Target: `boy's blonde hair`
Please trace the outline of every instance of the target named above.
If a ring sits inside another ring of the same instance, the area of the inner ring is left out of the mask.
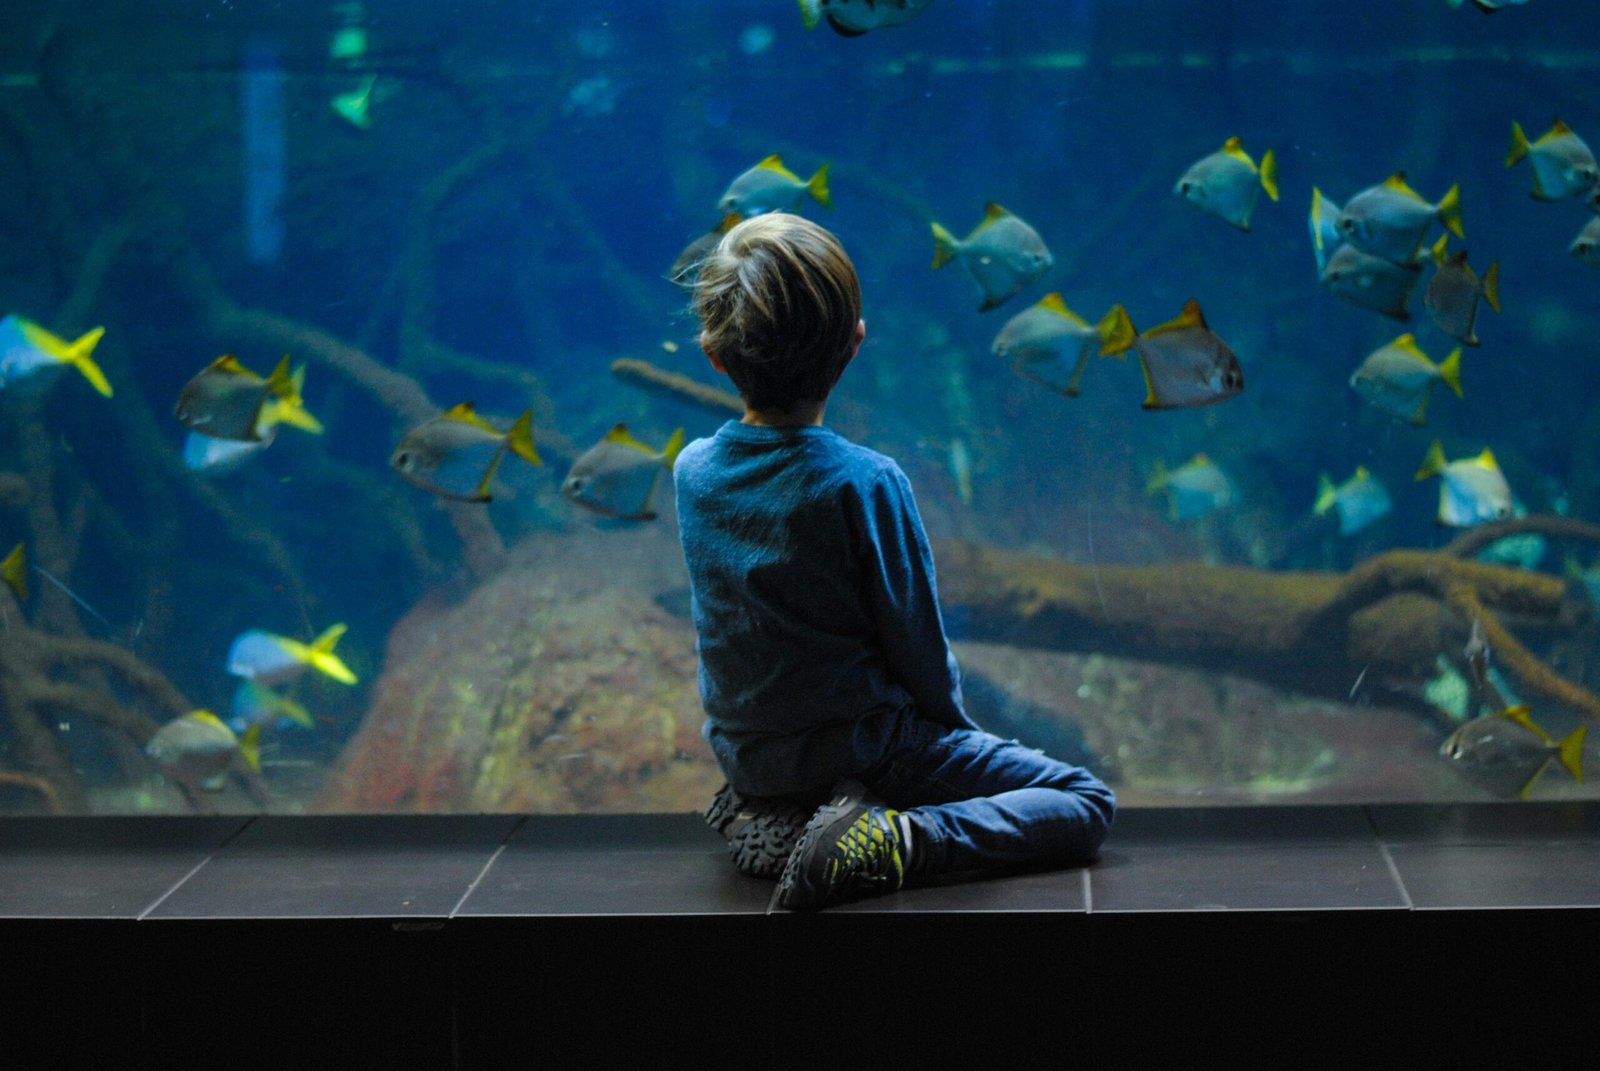
[[[748,219],[731,228],[701,266],[692,305],[702,325],[701,344],[723,364],[749,408],[782,413],[825,400],[854,353],[856,327],[861,317],[860,283],[855,268],[836,237],[820,226],[796,215],[773,212]]]

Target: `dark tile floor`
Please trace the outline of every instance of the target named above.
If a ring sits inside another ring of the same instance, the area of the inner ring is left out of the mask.
[[[741,877],[726,863],[720,841],[693,815],[581,816],[475,816],[0,819],[0,918],[133,920],[272,919],[413,919],[764,914],[773,886]],[[838,909],[842,913],[1096,913],[1600,907],[1600,804],[1511,804],[1126,810],[1096,866],[915,889]]]

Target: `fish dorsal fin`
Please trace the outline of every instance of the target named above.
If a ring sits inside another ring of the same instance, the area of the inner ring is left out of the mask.
[[[603,438],[605,442],[651,454],[658,452],[632,435],[626,424],[619,422],[610,429]]]
[[[1490,449],[1485,447],[1475,460],[1480,466],[1499,472],[1500,468],[1495,457]]]
[[[1383,183],[1384,187],[1419,201],[1425,201],[1407,182],[1404,171],[1397,171]]]
[[[730,212],[720,221],[714,230],[715,233],[724,234],[742,221],[743,217],[737,212]]]
[[[1370,478],[1370,472],[1362,465],[1358,465],[1353,475],[1352,479],[1356,481],[1366,480]]]
[[[1205,452],[1198,452],[1188,461],[1188,466],[1193,467],[1211,467],[1213,463]]]
[[[1087,328],[1087,323],[1080,317],[1066,306],[1059,292],[1051,292],[1037,303],[1039,307],[1048,311],[1066,318],[1075,325]]]
[[[188,715],[191,719],[226,731],[231,732],[226,725],[215,713],[209,710],[197,710]]]
[[[1242,139],[1236,135],[1227,140],[1220,151],[1224,154],[1254,166],[1253,161],[1242,148]]]
[[[230,353],[220,356],[209,366],[208,370],[221,372],[234,375],[240,375],[254,379],[261,379],[259,375],[242,365],[235,355]]]
[[[988,202],[985,207],[985,213],[980,227],[991,224],[1004,217],[1011,215],[1011,213],[995,202]]]
[[[479,416],[471,402],[462,402],[452,407],[443,414],[444,418],[466,424],[499,435],[501,432]]]
[[[755,168],[773,171],[783,174],[788,174],[790,173],[781,160],[781,155],[774,153],[760,161]]]
[[[1148,330],[1144,334],[1149,337],[1185,329],[1197,328],[1209,330],[1197,300],[1190,298],[1177,318]]]
[[[1569,135],[1573,133],[1570,127],[1561,118],[1556,118],[1550,130],[1546,136],[1555,135]]]
[[[1391,348],[1399,350],[1409,356],[1425,361],[1429,360],[1426,355],[1417,344],[1414,335],[1410,333],[1405,333],[1398,337],[1390,344]]]
[[[1500,716],[1515,722],[1538,736],[1547,744],[1552,742],[1548,734],[1532,720],[1529,706],[1525,704],[1510,707],[1500,712]]]

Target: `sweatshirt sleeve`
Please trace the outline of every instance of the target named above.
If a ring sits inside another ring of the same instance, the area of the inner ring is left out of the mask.
[[[958,667],[948,644],[938,606],[933,558],[907,478],[895,465],[882,471],[871,487],[865,507],[868,602],[890,671],[916,702],[920,713],[931,720],[955,727],[976,727],[964,712]]]

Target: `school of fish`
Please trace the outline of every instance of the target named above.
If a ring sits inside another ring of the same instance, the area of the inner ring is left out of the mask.
[[[1308,227],[1319,281],[1335,298],[1393,321],[1409,322],[1415,293],[1435,326],[1459,345],[1435,362],[1409,330],[1361,357],[1347,384],[1366,403],[1400,421],[1422,426],[1439,385],[1462,397],[1464,348],[1477,349],[1482,307],[1501,314],[1498,261],[1479,271],[1451,239],[1466,240],[1459,185],[1429,201],[1398,170],[1337,203],[1313,185]],[[1018,376],[1062,397],[1078,398],[1095,357],[1137,358],[1147,412],[1222,404],[1245,390],[1244,363],[1191,298],[1172,318],[1141,330],[1120,301],[1092,323],[1072,310],[1058,288],[1010,317],[994,336],[990,351]],[[257,628],[240,633],[226,656],[226,672],[238,678],[226,720],[203,708],[166,723],[144,749],[158,769],[193,799],[222,788],[229,777],[259,775],[263,733],[316,724],[300,692],[307,674],[354,686],[359,677],[335,650],[347,627],[340,622],[307,641]],[[179,456],[196,476],[215,477],[241,469],[270,448],[283,426],[319,436],[325,428],[305,403],[306,369],[284,354],[265,376],[228,353],[206,363],[179,391],[172,412],[187,433]],[[423,492],[469,509],[496,501],[506,459],[541,467],[530,409],[503,426],[463,401],[404,431],[389,458],[394,474]],[[964,237],[931,219],[934,271],[957,263],[976,289],[980,315],[1005,305],[1049,276],[1057,261],[1044,237],[1022,215],[991,200]],[[620,421],[574,460],[558,487],[571,506],[616,522],[648,523],[686,435],[679,427],[659,447],[642,441]],[[1440,751],[1464,770],[1524,796],[1552,762],[1581,779],[1582,730],[1553,741],[1521,705],[1462,724]],[[665,275],[672,284],[692,291],[702,263],[732,227],[750,216],[834,205],[828,161],[801,177],[773,152],[733,177],[715,202],[715,223],[687,244]],[[1541,202],[1582,201],[1591,211],[1568,250],[1584,266],[1600,268],[1600,165],[1580,135],[1559,118],[1536,139],[1513,121],[1505,167],[1527,166],[1531,197]],[[1269,147],[1252,156],[1237,133],[1181,171],[1171,193],[1200,211],[1248,235],[1261,200],[1280,202],[1279,152]],[[113,398],[113,385],[94,358],[104,326],[68,339],[14,312],[0,319],[0,397],[37,396],[55,387],[69,367],[101,397]],[[1435,439],[1414,477],[1439,480],[1437,524],[1463,528],[1516,515],[1521,509],[1489,445],[1452,461]],[[1242,486],[1202,449],[1173,470],[1158,460],[1144,490],[1166,495],[1172,520],[1189,522],[1240,502]],[[1365,530],[1392,511],[1391,494],[1363,463],[1342,484],[1321,473],[1309,514],[1335,517],[1343,537]],[[905,24],[927,12],[932,0],[799,0],[805,27],[826,24],[843,39]],[[95,612],[60,581],[29,561],[20,542],[0,562],[0,578],[20,605],[29,602],[31,569]],[[376,75],[368,72],[354,88],[330,99],[333,111],[355,128],[368,130]],[[965,506],[973,504],[973,458],[965,440],[948,443],[950,468]],[[1469,0],[1486,15],[1527,0]]]

